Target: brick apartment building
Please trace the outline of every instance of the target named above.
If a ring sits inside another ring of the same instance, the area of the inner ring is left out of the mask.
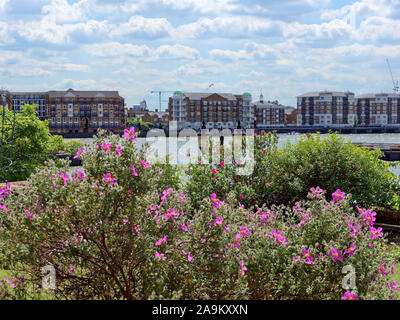
[[[147,111],[142,117],[142,121],[144,122],[148,122],[152,123],[157,126],[158,125],[168,126],[169,122],[169,113],[167,112],[159,112],[158,109],[155,109],[155,111]]]
[[[71,89],[64,91],[30,92],[7,92],[8,100],[12,103],[8,107],[16,112],[20,112],[22,106],[26,104],[37,105],[37,114],[40,119],[49,121],[50,132],[59,134],[68,133],[95,133],[97,129],[102,128],[112,132],[118,133],[122,132],[125,127],[125,120],[124,99],[119,95],[118,91],[78,91]]]
[[[285,117],[285,110],[283,105],[280,105],[276,100],[275,102],[265,101],[263,96],[261,93],[259,101],[254,102],[255,107],[256,129],[262,129],[276,126],[280,126],[284,125]]]
[[[213,129],[213,128],[220,129],[253,128],[255,121],[255,106],[251,104],[251,93],[245,93],[242,95],[237,95],[230,93],[202,93],[175,91],[172,97],[169,98],[169,102],[168,111],[170,116],[169,120],[177,121],[179,130],[183,128],[202,129],[202,128]]]
[[[340,92],[322,91],[320,92],[313,92],[304,94],[297,97],[297,125],[302,126],[353,126],[356,118],[355,111],[355,102],[354,93],[350,92]]]
[[[32,105],[36,105],[37,116],[42,120],[47,119],[47,109],[46,105],[47,101],[47,97],[46,92],[16,92],[2,91],[6,97],[6,103],[9,109],[13,110],[17,113],[21,112],[21,107],[27,104]]]
[[[385,126],[400,126],[400,94],[395,93],[391,94],[383,93],[377,94],[366,94],[360,95],[355,98],[356,110],[356,121],[358,125]]]

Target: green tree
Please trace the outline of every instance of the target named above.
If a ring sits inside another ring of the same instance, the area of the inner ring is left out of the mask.
[[[36,106],[26,105],[22,107],[21,113],[16,114],[14,138],[12,140],[4,141],[2,146],[3,154],[11,154],[12,163],[10,169],[2,169],[0,173],[0,181],[18,181],[27,179],[31,174],[49,158],[49,153],[52,153],[53,149],[59,149],[63,147],[63,142],[62,137],[52,136],[49,130],[48,122],[40,120],[36,115]],[[4,130],[4,135],[7,136],[11,135],[12,127],[10,123],[5,123]],[[6,110],[7,115],[11,120],[13,117],[12,111]],[[0,109],[0,116],[2,116],[3,111]],[[6,162],[1,163],[2,168]]]

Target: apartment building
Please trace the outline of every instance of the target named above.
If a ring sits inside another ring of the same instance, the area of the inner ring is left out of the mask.
[[[142,121],[144,122],[148,122],[152,123],[156,126],[162,126],[160,125],[167,126],[168,126],[169,120],[169,116],[168,112],[159,112],[158,108],[157,110],[156,108],[155,111],[147,111],[142,117]]]
[[[185,128],[200,129],[204,128],[211,129],[215,128],[218,129],[254,128],[255,116],[255,107],[251,102],[251,94],[247,92],[241,95],[237,95],[230,93],[202,93],[175,91],[169,99],[168,111],[170,120],[177,122],[178,130]]]
[[[320,91],[322,92],[313,92],[304,94],[297,97],[297,125],[302,126],[321,126],[338,127],[353,126],[356,120],[355,103],[354,93],[348,92]]]
[[[285,121],[285,111],[284,106],[279,104],[277,101],[273,102],[267,101],[264,100],[263,94],[261,94],[259,99],[260,100],[252,103],[255,105],[255,110],[256,128],[261,129],[277,126],[283,126]]]
[[[48,101],[47,108],[50,131],[57,134],[68,133],[95,133],[100,127],[111,132],[120,133],[125,127],[125,116],[124,99],[119,95],[118,91],[76,91],[72,89],[64,91],[47,91]]]
[[[373,126],[396,126],[400,125],[400,94],[396,93],[389,94],[387,93],[381,93],[377,94],[366,94],[360,95],[355,98],[356,102],[356,121],[358,125]]]
[[[145,100],[142,100],[139,105],[133,105],[132,108],[125,108],[125,112],[126,122],[127,122],[130,120],[134,120],[137,116],[142,117],[149,111],[147,107],[147,104]]]

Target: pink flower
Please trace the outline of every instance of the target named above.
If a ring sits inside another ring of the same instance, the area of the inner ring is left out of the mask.
[[[348,256],[353,256],[354,252],[355,249],[357,248],[354,244],[353,242],[348,249],[346,249],[344,253],[346,254],[346,253],[350,255]]]
[[[241,236],[245,237],[249,237],[251,233],[247,226],[241,226],[240,233]]]
[[[380,227],[376,229],[377,228],[371,227],[370,226],[371,237],[372,235],[372,240],[374,240],[380,237],[383,237],[382,228]]]
[[[168,209],[166,214],[164,214],[164,218],[166,221],[170,219],[171,217],[175,216],[175,217],[179,216],[179,213],[172,209]]]
[[[69,175],[67,174],[63,174],[62,172],[58,172],[59,175],[63,180],[64,185],[67,185],[67,181],[69,180]]]
[[[110,152],[112,147],[111,146],[111,145],[104,142],[104,143],[101,144],[101,145],[105,151],[105,153],[106,153]]]
[[[312,194],[313,199],[314,198],[318,198],[319,199],[321,194],[325,191],[323,190],[318,186],[315,188],[311,188],[310,190]]]
[[[376,216],[376,212],[371,211],[370,209],[366,210],[367,209],[362,209],[357,206],[357,209],[359,213],[361,213],[362,216],[368,226],[372,227],[376,219],[375,216]]]
[[[215,224],[217,225],[221,225],[223,221],[223,218],[217,217],[215,220]]]
[[[74,268],[74,267],[72,264],[68,273],[70,275],[72,275]]]
[[[383,264],[379,267],[381,268],[379,269],[382,274],[387,275],[388,273],[386,270],[384,265]]]
[[[343,192],[339,189],[338,189],[332,194],[332,198],[333,202],[340,201],[342,201],[345,197],[345,193]]]
[[[132,172],[134,176],[138,176],[137,172],[136,171],[135,167],[132,163],[131,168]]]
[[[184,255],[188,255],[188,261],[190,262],[194,260],[194,257],[190,255],[192,254],[189,252],[187,252],[183,250],[184,251],[182,251]]]
[[[78,159],[79,158],[81,153],[82,153],[83,149],[83,147],[80,147],[77,152],[75,156],[74,155],[73,159]]]
[[[342,297],[343,300],[359,300],[359,298],[353,293],[349,291],[347,291]]]
[[[219,208],[220,206],[220,205],[224,204],[224,202],[218,199],[215,193],[214,193],[210,195],[211,201],[214,207],[215,208]]]
[[[133,139],[133,141],[137,141],[136,137],[135,139],[136,132],[135,134],[135,129],[134,127],[130,127],[129,131],[128,129],[124,129],[124,133],[123,138],[127,139],[125,140],[129,140]]]
[[[159,239],[155,244],[155,246],[161,246],[162,243],[167,241],[168,236],[166,234],[164,237]]]
[[[78,170],[76,172],[77,175],[74,176],[74,180],[75,180],[79,177],[78,176],[84,181],[86,177],[86,175],[82,172]]]
[[[224,166],[224,162],[221,161],[220,164],[220,166]]]
[[[243,275],[245,275],[245,270],[246,272],[247,268],[244,264],[244,261],[242,260],[238,262],[239,264],[240,266],[241,264],[241,269],[240,273]]]
[[[123,149],[119,146],[118,145],[115,149],[117,152],[118,157],[121,157],[122,153],[121,150]]]
[[[314,259],[310,252],[308,250],[304,249],[302,249],[303,253],[303,255],[305,258],[305,260],[303,260],[304,263],[309,264],[316,264],[316,262],[312,260]]]
[[[161,258],[159,259],[165,260],[166,258],[165,254],[156,252],[154,254],[156,258]]]
[[[108,174],[104,174],[104,178],[107,183],[114,184],[116,180],[116,178],[113,178],[111,174],[112,173],[106,173]]]
[[[285,245],[289,243],[286,240],[285,236],[283,236],[279,230],[273,230],[271,234],[270,235],[271,238],[275,239],[276,242]]]
[[[5,211],[8,211],[8,208],[3,204],[1,204],[0,206],[0,210],[1,209]]]
[[[231,245],[233,247],[237,247],[235,248],[240,249],[240,240],[241,236],[240,234],[236,234],[235,237],[233,244],[232,242]]]
[[[140,163],[145,167],[143,168],[148,168],[152,166],[144,160],[143,160],[139,158]]]
[[[342,251],[339,251],[335,248],[333,248],[330,252],[329,250],[329,255],[332,256],[333,261],[335,262],[339,260],[342,261],[343,259],[342,255]]]
[[[242,200],[243,199],[243,195],[241,194],[240,193],[239,200]]]

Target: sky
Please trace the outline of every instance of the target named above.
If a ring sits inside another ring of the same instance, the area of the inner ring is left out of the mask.
[[[400,79],[400,0],[218,0],[0,0],[0,87],[13,91],[40,91],[73,89],[78,90],[118,90],[129,107],[145,99],[150,109],[159,108],[158,94],[151,94],[152,90],[176,91],[251,93],[256,101],[262,91],[265,100],[276,100],[286,105],[296,106],[296,96],[307,92],[324,90],[351,91],[357,94],[379,92],[392,92],[393,86],[386,59],[389,59],[395,79]],[[170,92],[162,93],[162,109],[165,110]]]

